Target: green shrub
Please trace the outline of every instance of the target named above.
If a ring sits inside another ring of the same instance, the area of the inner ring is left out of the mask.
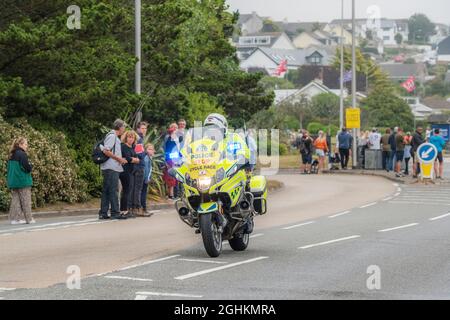
[[[29,156],[30,160],[33,165],[33,177],[34,181],[33,192],[33,207],[39,207],[45,204],[61,201],[70,203],[87,200],[87,185],[77,175],[78,167],[72,159],[71,154],[66,144],[66,139],[64,135],[60,133],[53,133],[51,134],[34,130],[24,119],[17,120],[12,124],[6,122],[0,116],[0,129],[3,133],[0,138],[0,210],[4,211],[8,210],[10,199],[10,194],[6,184],[6,179],[8,152],[13,140],[20,136],[26,137],[29,142]]]
[[[279,146],[279,155],[282,156],[287,155],[289,154],[289,150],[287,145],[283,143],[282,142]]]

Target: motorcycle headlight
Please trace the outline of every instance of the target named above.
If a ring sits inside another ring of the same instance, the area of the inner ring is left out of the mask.
[[[220,168],[216,173],[216,179],[217,183],[221,182],[225,177],[225,170],[222,168]]]
[[[208,190],[211,187],[212,179],[211,177],[200,177],[198,180],[198,186],[199,190],[204,191]]]

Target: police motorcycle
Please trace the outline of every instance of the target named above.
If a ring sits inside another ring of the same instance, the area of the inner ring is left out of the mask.
[[[253,176],[248,163],[250,152],[246,143],[239,134],[227,132],[228,126],[226,119],[220,114],[212,114],[207,117],[203,127],[193,129],[185,140],[182,152],[183,161],[181,167],[173,168],[170,173],[181,185],[181,192],[180,199],[176,201],[175,207],[182,221],[195,230],[196,234],[201,234],[205,250],[209,256],[215,258],[221,254],[223,241],[228,241],[232,249],[236,251],[243,251],[247,249],[254,224],[252,219],[258,215],[264,215],[267,211],[267,183],[264,176]]]

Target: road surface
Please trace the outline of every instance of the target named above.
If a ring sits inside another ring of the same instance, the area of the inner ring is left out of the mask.
[[[286,184],[286,188],[270,196],[270,213],[256,219],[256,227],[248,251],[237,253],[225,245],[223,254],[217,260],[207,257],[199,238],[190,229],[183,226],[172,211],[163,211],[151,219],[140,219],[121,222],[103,222],[70,220],[47,221],[31,230],[21,230],[2,224],[0,231],[1,254],[0,299],[257,299],[450,299],[450,196],[450,186],[399,186],[380,178],[351,176],[302,176],[293,175],[277,177]],[[82,271],[81,289],[69,290],[65,280],[70,276],[66,273],[68,265],[78,265]],[[376,282],[368,281],[375,275]]]

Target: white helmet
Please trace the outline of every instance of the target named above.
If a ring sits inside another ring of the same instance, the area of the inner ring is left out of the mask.
[[[228,127],[228,123],[225,117],[219,114],[215,113],[208,115],[204,122],[204,126],[206,127],[209,126],[214,126],[220,129],[227,131]]]

